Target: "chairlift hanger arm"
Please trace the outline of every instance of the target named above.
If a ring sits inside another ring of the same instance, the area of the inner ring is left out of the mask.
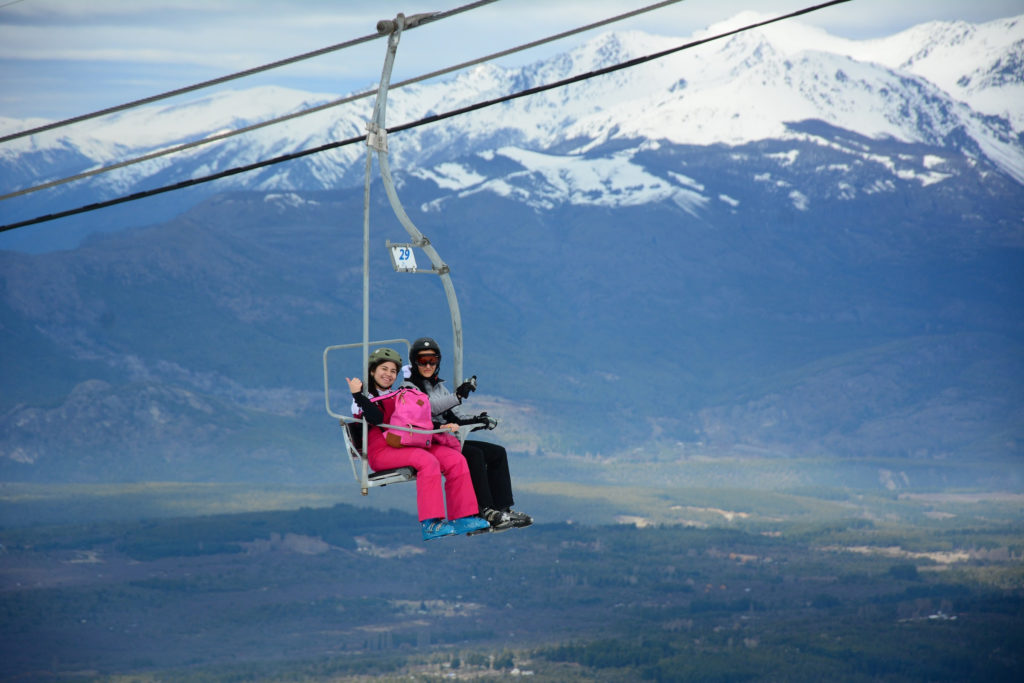
[[[420,272],[436,272],[441,279],[449,306],[453,335],[453,380],[457,385],[462,379],[463,344],[461,316],[449,269],[431,243],[416,227],[405,210],[395,188],[389,165],[386,124],[387,95],[398,45],[403,30],[431,14],[408,17],[400,13],[392,20],[383,20],[378,23],[378,31],[389,31],[386,57],[379,86],[372,119],[368,124],[367,146],[376,151],[383,185],[394,213],[411,238],[414,244],[421,247],[432,263],[432,271]],[[370,169],[367,165],[367,187]]]

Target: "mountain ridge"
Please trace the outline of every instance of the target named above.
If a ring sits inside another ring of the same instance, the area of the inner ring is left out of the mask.
[[[529,151],[550,149],[579,138],[576,154],[613,139],[663,139],[680,144],[735,144],[787,135],[787,122],[814,118],[873,137],[891,136],[906,142],[938,143],[988,158],[1018,181],[1024,180],[1024,118],[1013,96],[1024,88],[1024,79],[1003,69],[1006,82],[983,88],[950,85],[1020,59],[1024,49],[1024,22],[1018,17],[970,27],[968,31],[958,24],[938,23],[928,31],[909,30],[887,39],[851,42],[793,22],[768,27],[637,67],[527,98],[391,138],[395,168],[419,166],[468,151],[514,145]],[[9,190],[183,141],[207,137],[228,127],[249,124],[332,99],[326,96],[268,87],[214,92],[191,101],[146,107],[0,146],[0,174]],[[10,219],[51,211],[53,203],[74,203],[138,190],[256,161],[287,151],[363,135],[370,99],[202,147],[104,174],[82,189],[80,183],[4,202]],[[389,102],[388,122],[404,122],[649,53],[680,40],[636,32],[607,32],[550,60],[512,69],[483,64],[445,81],[412,85],[395,91]],[[362,146],[351,146],[216,183],[218,188],[309,190],[359,184],[362,176]],[[958,76],[934,85],[938,56],[956,48],[961,59],[952,62]]]
[[[747,452],[866,461],[1013,463],[1021,458],[1024,319],[1021,308],[1024,194],[1013,170],[1024,157],[1010,118],[977,112],[921,77],[818,51],[783,52],[764,36],[746,37],[687,60],[686,75],[658,63],[641,79],[623,74],[468,118],[461,124],[390,136],[396,184],[408,212],[450,266],[462,306],[468,373],[481,377],[472,405],[506,419],[496,437],[516,453],[614,456],[626,462]],[[164,197],[82,217],[76,228],[91,233],[78,247],[54,251],[62,226],[39,227],[44,253],[0,252],[0,474],[4,479],[135,479],[179,475],[199,479],[301,480],[339,473],[336,425],[322,413],[322,348],[361,337],[362,148],[347,151]],[[451,335],[439,282],[414,275],[394,275],[382,242],[407,240],[375,180],[372,189],[372,338],[436,336],[447,349]],[[103,181],[122,192],[250,161],[331,135],[359,135],[362,121],[345,113],[321,132],[291,121],[283,137],[255,136],[151,164],[144,179],[125,172]],[[499,76],[571,69],[644,48],[646,36],[596,38],[573,54],[518,72],[486,66],[442,84],[411,87],[393,99],[392,121],[497,91]],[[754,115],[764,99],[772,136],[720,141],[733,113]],[[695,143],[680,106],[707,100],[707,136]],[[67,140],[32,152],[27,161],[43,165],[51,155],[85,154]],[[346,358],[333,370],[350,377],[358,360]],[[712,72],[691,66],[726,54]],[[964,73],[991,67],[964,60]],[[907,133],[878,135],[878,125]]]

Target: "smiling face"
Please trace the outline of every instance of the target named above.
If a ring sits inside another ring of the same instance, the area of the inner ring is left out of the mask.
[[[437,369],[440,359],[438,354],[431,351],[427,351],[416,356],[416,363],[419,374],[428,378],[433,376]]]
[[[379,390],[386,390],[390,388],[397,378],[398,368],[397,364],[391,361],[383,361],[371,372],[372,379]]]

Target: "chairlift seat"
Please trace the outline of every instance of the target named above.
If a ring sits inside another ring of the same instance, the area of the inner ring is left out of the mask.
[[[390,484],[407,482],[416,480],[416,469],[410,466],[393,468],[372,472],[367,475],[366,487],[362,489],[363,495],[367,495],[369,487],[382,487]],[[360,462],[367,461],[366,456],[356,444],[362,442],[361,423],[349,423],[342,420],[341,425],[346,449],[353,462]]]

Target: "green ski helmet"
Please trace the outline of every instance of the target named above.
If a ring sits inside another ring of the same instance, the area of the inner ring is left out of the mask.
[[[394,362],[399,370],[402,366],[402,360],[400,354],[393,349],[384,347],[374,350],[370,355],[368,361],[368,370],[372,373],[375,368],[382,363],[388,361]]]

